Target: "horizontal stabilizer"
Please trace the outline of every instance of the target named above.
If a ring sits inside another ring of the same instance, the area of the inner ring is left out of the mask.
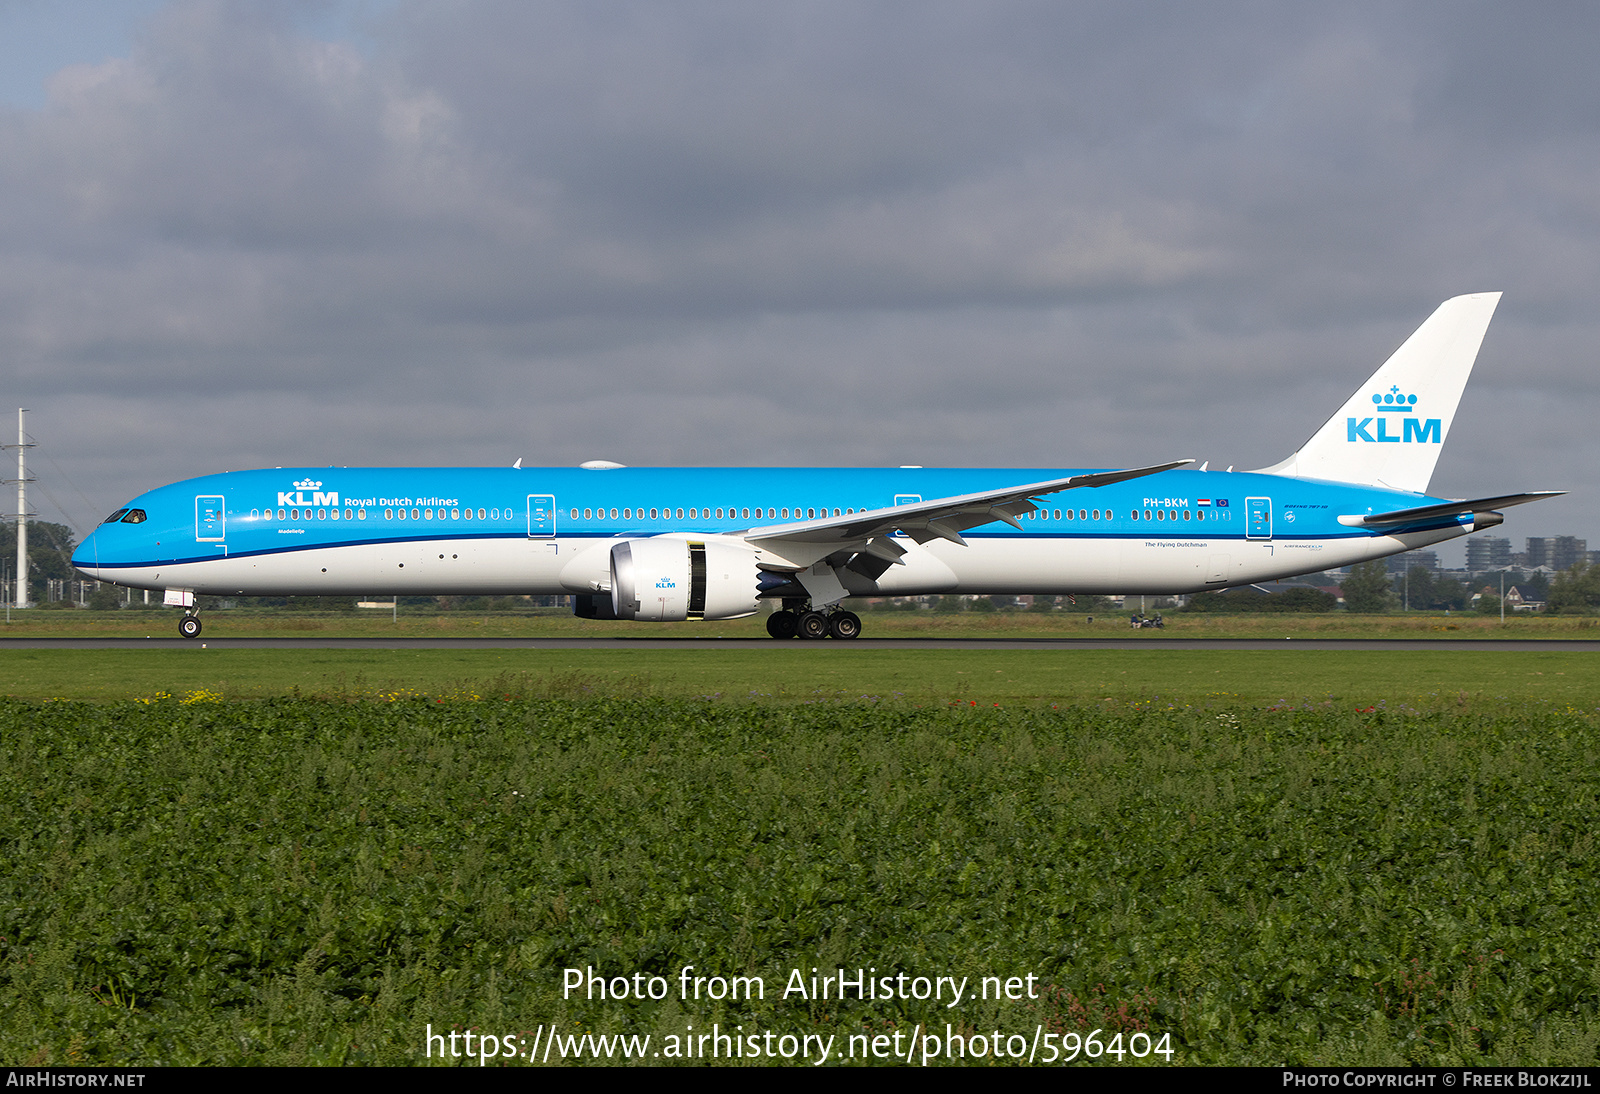
[[[1544,491],[1442,503],[1378,514],[1341,515],[1338,519],[1341,524],[1353,527],[1383,527],[1401,525],[1443,517],[1464,515],[1470,513],[1491,511],[1563,495],[1566,491]]]

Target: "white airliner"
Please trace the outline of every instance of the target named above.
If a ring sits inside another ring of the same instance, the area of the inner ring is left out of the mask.
[[[166,602],[184,607],[180,634],[200,635],[196,595],[571,594],[582,618],[658,621],[731,619],[756,613],[763,599],[782,601],[767,623],[773,637],[856,638],[861,620],[842,606],[850,597],[974,594],[1183,593],[1241,585],[1344,566],[1436,543],[1502,523],[1499,509],[1556,495],[1558,490],[1463,500],[1430,497],[1427,487],[1500,293],[1484,293],[1447,300],[1298,451],[1274,466],[1243,473],[1209,471],[1187,459],[1118,470],[878,468],[631,468],[600,462],[569,468],[304,468],[233,472],[188,480],[143,494],[112,514],[74,553],[73,564],[89,577],[135,588],[165,590]]]

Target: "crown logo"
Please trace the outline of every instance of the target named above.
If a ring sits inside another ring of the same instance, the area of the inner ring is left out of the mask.
[[[306,480],[296,481],[293,487],[298,490],[317,490],[323,485],[321,481]]]
[[[1392,386],[1388,393],[1375,393],[1370,397],[1376,409],[1382,412],[1410,412],[1417,402],[1417,396],[1413,394],[1403,394],[1397,386]]]

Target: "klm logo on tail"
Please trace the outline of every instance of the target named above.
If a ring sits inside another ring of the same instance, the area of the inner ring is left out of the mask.
[[[1415,417],[1407,417],[1399,420],[1402,426],[1400,434],[1390,434],[1390,427],[1396,420],[1383,416],[1391,414],[1416,414],[1416,394],[1402,394],[1398,386],[1393,386],[1389,392],[1371,395],[1375,417],[1347,417],[1347,442],[1392,443],[1442,443],[1442,424],[1439,418],[1420,419]],[[1376,420],[1375,432],[1369,431]]]

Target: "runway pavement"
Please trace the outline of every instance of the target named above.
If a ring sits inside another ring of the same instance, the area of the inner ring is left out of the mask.
[[[449,638],[231,637],[206,635],[194,640],[171,637],[129,638],[0,637],[0,649],[206,649],[397,649],[420,650],[522,649],[539,650],[863,650],[1165,650],[1432,650],[1498,652],[1600,652],[1600,640],[1360,639],[1196,639],[1146,635],[1117,638],[864,638],[851,641],[634,637],[554,638]]]

